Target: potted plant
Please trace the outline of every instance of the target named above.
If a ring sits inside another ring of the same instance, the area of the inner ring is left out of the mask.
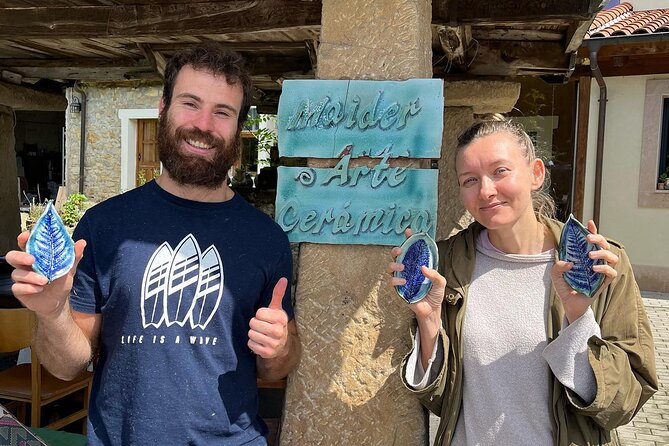
[[[658,190],[669,190],[669,167],[666,171],[659,176],[657,187]]]

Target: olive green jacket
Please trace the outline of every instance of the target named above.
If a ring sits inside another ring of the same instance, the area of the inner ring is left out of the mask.
[[[596,320],[600,326],[602,338],[592,337],[588,342],[589,360],[595,375],[597,390],[595,400],[587,406],[576,393],[566,388],[552,375],[549,383],[555,445],[618,445],[618,439],[614,428],[628,423],[641,407],[658,390],[658,380],[655,367],[654,348],[651,329],[627,254],[619,243],[610,240],[611,249],[620,259],[616,266],[617,276],[594,300],[591,306]],[[443,325],[440,338],[444,354],[444,364],[435,380],[423,390],[412,390],[405,380],[407,356],[403,361],[401,375],[407,388],[418,397],[425,407],[441,418],[436,438],[435,446],[451,444],[461,406],[463,384],[462,361],[463,354],[461,334],[468,290],[474,268],[477,238],[483,227],[476,223],[445,241],[439,242],[439,269],[447,282],[442,314]],[[547,338],[548,344],[558,336],[564,316],[562,305],[553,288],[551,288],[547,324]],[[559,242],[562,223],[552,220],[541,220]]]

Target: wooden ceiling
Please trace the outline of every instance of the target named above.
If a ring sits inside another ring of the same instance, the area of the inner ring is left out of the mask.
[[[275,111],[283,79],[314,78],[321,17],[321,0],[263,0],[249,1],[227,0],[192,1],[176,0],[0,0],[0,69],[3,81],[54,89],[75,82],[147,80],[159,81],[166,60],[177,50],[204,40],[216,40],[243,54],[249,63],[256,90],[256,102],[262,112]],[[563,82],[574,68],[572,53],[578,48],[591,20],[601,4],[601,0],[500,0],[492,1],[450,0],[433,0],[432,34],[435,77],[511,77],[519,75],[541,76]]]

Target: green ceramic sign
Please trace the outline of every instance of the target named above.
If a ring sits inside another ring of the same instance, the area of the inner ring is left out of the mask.
[[[340,244],[359,244],[400,245],[405,239],[404,230],[409,227],[415,232],[426,232],[435,237],[437,202],[437,170],[425,169],[393,168],[388,165],[388,155],[372,167],[349,167],[350,155],[345,155],[334,168],[280,167],[278,171],[278,187],[276,203],[275,219],[288,235],[290,242],[306,242]]]
[[[380,158],[389,153],[390,157],[427,158],[439,158],[443,123],[443,79],[413,79],[404,81],[318,80],[284,80],[278,111],[278,138],[280,155],[286,157],[337,158],[350,154],[352,158],[364,156]]]

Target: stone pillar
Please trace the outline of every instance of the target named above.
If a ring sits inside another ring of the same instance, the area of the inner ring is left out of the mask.
[[[409,327],[414,315],[387,284],[386,266],[391,259],[388,246],[302,244],[300,251],[296,304],[297,321],[303,344],[303,358],[296,372],[289,378],[281,440],[281,445],[418,445],[427,442],[424,411],[417,400],[404,389],[398,372],[402,358],[410,350]],[[318,77],[322,79],[354,79],[397,80],[432,77],[431,60],[431,2],[426,0],[350,0],[344,5],[338,0],[324,0],[318,60]],[[315,160],[310,165],[323,165]]]
[[[472,107],[444,107],[444,128],[442,139],[441,157],[438,163],[439,174],[437,228],[436,240],[443,240],[467,226],[471,221],[471,216],[464,208],[459,198],[459,190],[454,170],[457,139],[460,133],[473,123],[474,119]]]
[[[3,215],[0,219],[0,255],[4,255],[8,251],[17,248],[16,238],[20,231],[20,222],[18,192],[16,159],[14,129],[14,114],[12,108],[0,106],[0,215]]]
[[[520,93],[520,83],[497,81],[469,81],[446,81],[444,87],[445,106],[444,115],[444,127],[441,154],[441,158],[438,163],[439,179],[437,229],[436,240],[443,240],[467,226],[472,220],[470,214],[466,212],[459,199],[459,190],[454,168],[455,164],[455,151],[458,135],[474,122],[475,116],[492,113],[505,113],[510,111],[516,103]]]

